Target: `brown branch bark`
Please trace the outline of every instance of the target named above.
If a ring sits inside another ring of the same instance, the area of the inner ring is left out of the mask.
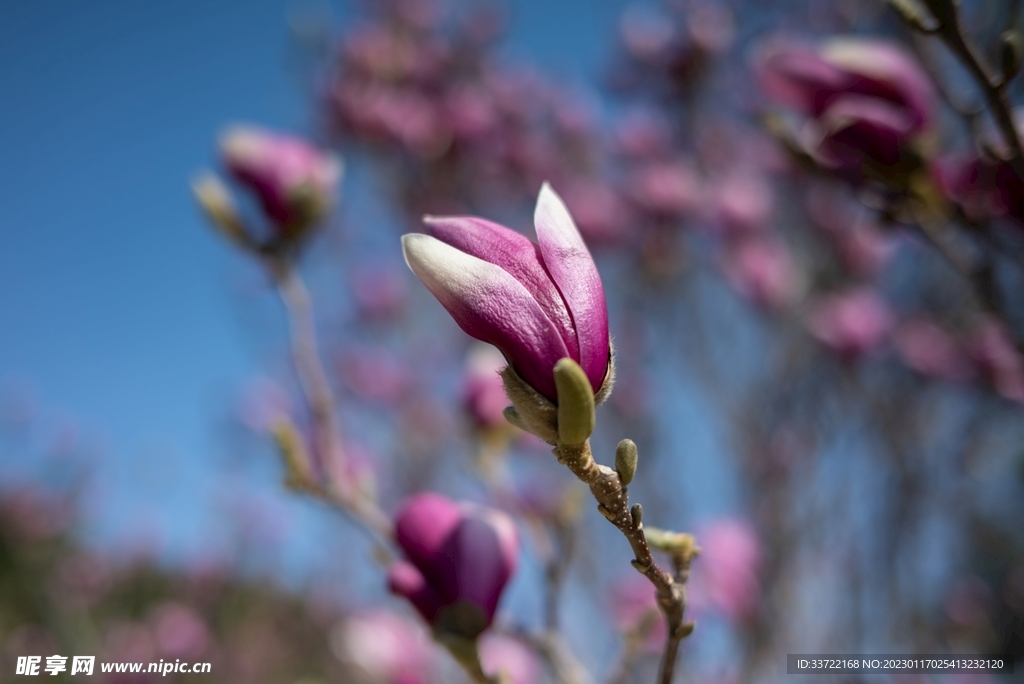
[[[615,470],[595,462],[592,455],[589,440],[580,445],[561,444],[554,449],[555,456],[582,481],[587,484],[598,503],[598,511],[625,536],[634,554],[633,567],[647,578],[655,588],[658,605],[668,624],[668,634],[659,672],[659,684],[671,684],[680,641],[692,631],[692,626],[684,622],[686,598],[683,588],[674,575],[661,569],[654,558],[644,532],[642,520],[642,509],[638,506],[630,507],[626,488]]]

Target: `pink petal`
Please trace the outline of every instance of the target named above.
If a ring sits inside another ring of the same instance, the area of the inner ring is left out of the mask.
[[[428,623],[433,623],[441,606],[441,600],[436,591],[427,581],[423,574],[413,564],[403,561],[399,561],[390,566],[388,573],[388,587],[391,592],[408,599]]]
[[[510,557],[497,528],[482,516],[467,515],[457,525],[436,557],[432,568],[439,594],[447,605],[461,600],[470,602],[480,607],[489,619],[493,619],[502,591],[514,572],[516,561],[515,555]]]
[[[491,221],[474,217],[429,217],[424,217],[428,234],[466,253],[500,267],[524,285],[551,320],[556,324],[570,355],[575,359],[578,355],[578,343],[570,314],[562,297],[545,267],[538,246],[523,235]]]
[[[552,369],[559,359],[568,356],[568,351],[556,327],[525,286],[500,267],[463,252],[428,235],[410,234],[403,236],[403,248],[408,265],[439,301],[465,332],[475,338],[494,345],[502,351],[526,382],[546,396],[555,397],[555,390]],[[607,345],[607,324],[605,320],[605,337]]]
[[[425,493],[412,496],[406,500],[397,514],[395,531],[396,541],[403,550],[410,561],[421,567],[432,562],[434,558],[458,523],[462,515],[458,505],[446,498],[436,494]]]
[[[536,230],[544,263],[559,289],[572,317],[579,342],[579,362],[596,392],[602,385],[606,374],[610,356],[609,330],[606,303],[600,276],[589,252],[564,203],[548,184],[544,182],[539,195],[534,216]]]

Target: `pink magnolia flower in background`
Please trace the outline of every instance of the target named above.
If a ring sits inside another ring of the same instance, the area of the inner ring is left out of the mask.
[[[498,350],[489,345],[480,344],[473,346],[467,356],[462,388],[463,404],[469,417],[478,428],[485,429],[507,425],[503,412],[509,401],[506,396],[503,383],[499,374],[505,363],[504,358]]]
[[[701,549],[700,560],[694,567],[694,586],[690,594],[695,608],[703,606],[714,607],[731,620],[742,620],[752,615],[761,598],[759,574],[763,553],[759,537],[749,522],[738,518],[722,518],[711,522],[698,533],[697,539]]]
[[[612,593],[612,616],[618,630],[624,634],[641,630],[641,645],[646,652],[654,653],[663,648],[667,632],[667,624],[658,606],[656,593],[649,581],[645,578],[634,573],[621,579],[614,587]]]
[[[656,214],[673,217],[688,213],[697,209],[702,199],[702,189],[700,179],[692,164],[684,160],[677,160],[672,162],[648,162],[634,171],[629,180],[630,195],[639,207]]]
[[[206,623],[200,615],[190,607],[176,602],[168,602],[156,607],[151,618],[153,632],[159,652],[166,657],[196,658],[206,651],[210,641],[210,635]]]
[[[849,38],[835,38],[816,47],[778,41],[764,48],[755,59],[755,71],[761,88],[770,99],[810,117],[816,127],[817,154],[826,165],[837,167],[856,167],[865,159],[881,166],[893,166],[906,156],[910,141],[932,121],[935,109],[934,89],[928,76],[917,62],[899,46],[884,41]]]
[[[894,332],[893,339],[898,354],[909,367],[924,375],[956,381],[966,380],[972,376],[973,372],[972,364],[964,346],[951,334],[947,332],[934,321],[922,317],[902,322]]]
[[[727,235],[756,231],[768,227],[774,208],[774,196],[771,188],[764,178],[759,175],[740,171],[733,171],[713,185],[711,192],[713,218]]]
[[[468,335],[498,347],[522,379],[553,402],[556,398],[553,369],[558,360],[569,356],[580,364],[596,393],[603,387],[611,360],[607,308],[599,273],[569,212],[559,196],[545,182],[540,191],[534,216],[539,245],[501,225],[477,217],[426,217],[427,234],[410,234],[403,236],[403,248],[408,265]]]
[[[534,650],[519,640],[499,634],[487,634],[481,639],[480,650],[481,663],[485,672],[492,675],[504,677],[500,680],[508,684],[535,684],[542,681],[542,668],[538,657]]]
[[[989,217],[1007,217],[1019,223],[1024,223],[1024,182],[1013,169],[1009,162],[985,157],[975,152],[968,154],[950,157],[936,161],[933,165],[933,174],[942,190],[952,199],[959,203],[970,217],[977,220],[983,220]]]
[[[421,625],[395,612],[385,609],[376,609],[349,616],[332,630],[329,638],[331,649],[337,658],[355,669],[358,682],[370,684],[425,684],[431,681],[434,661],[432,646],[428,635]]]
[[[1024,404],[1024,360],[1015,347],[1011,333],[1003,322],[993,317],[985,317],[972,331],[969,343],[969,350],[984,379],[1003,397]]]
[[[738,292],[758,306],[776,310],[790,303],[798,293],[799,279],[792,254],[784,242],[772,236],[745,238],[728,247],[723,260],[723,269],[728,280]]]
[[[519,541],[513,522],[508,516],[496,510],[467,503],[457,503],[437,494],[427,493],[413,496],[404,503],[397,515],[395,529],[396,541],[407,558],[392,565],[387,576],[390,590],[408,599],[427,622],[438,630],[473,639],[491,625],[503,590],[516,569]]]
[[[301,138],[270,132],[256,127],[238,126],[228,130],[221,139],[220,146],[224,165],[235,179],[254,193],[267,217],[279,231],[288,234],[301,231],[322,218],[333,203],[335,190],[341,174],[341,165],[338,158],[316,148]]]
[[[893,325],[893,317],[888,307],[878,294],[869,289],[858,289],[852,291],[825,296],[813,309],[807,319],[808,328],[816,338],[846,359],[856,359],[878,348],[886,339]]]

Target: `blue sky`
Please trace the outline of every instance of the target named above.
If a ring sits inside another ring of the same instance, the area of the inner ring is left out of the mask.
[[[43,407],[74,417],[88,437],[102,444],[104,455],[98,469],[95,516],[88,533],[105,540],[127,539],[155,526],[172,548],[186,549],[208,529],[223,474],[216,474],[216,421],[245,382],[267,370],[238,317],[229,283],[240,262],[205,226],[189,195],[188,178],[211,162],[214,138],[226,123],[242,120],[290,130],[307,130],[312,113],[294,73],[288,70],[289,40],[287,15],[301,5],[273,0],[234,0],[226,2],[105,2],[3,3],[0,7],[0,333],[0,385],[31,384]],[[569,79],[592,80],[607,59],[610,34],[623,2],[597,1],[580,13],[578,3],[559,1],[512,3],[512,29],[508,50]],[[334,22],[341,27],[350,8],[335,2]],[[0,477],[32,465],[9,462],[0,466]]]

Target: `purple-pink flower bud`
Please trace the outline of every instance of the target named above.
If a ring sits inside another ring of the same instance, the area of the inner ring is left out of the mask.
[[[408,599],[427,622],[437,630],[473,639],[491,625],[503,590],[516,569],[519,541],[513,522],[508,516],[496,510],[466,503],[457,503],[437,494],[427,493],[414,496],[407,500],[397,515],[395,530],[396,541],[407,559],[391,565],[388,578],[391,591]]]
[[[403,237],[403,247],[407,263],[468,335],[497,347],[524,381],[551,401],[557,401],[553,370],[557,361],[568,356],[580,364],[597,394],[608,376],[611,357],[607,310],[603,288],[595,264],[564,203],[546,182],[540,191],[534,216],[538,244],[501,225],[476,217],[426,217],[427,234],[410,234]]]
[[[821,144],[816,152],[828,166],[846,168],[855,167],[866,159],[882,166],[893,166],[903,157],[912,138],[924,129],[934,117],[935,107],[934,89],[928,76],[917,62],[900,47],[882,41],[843,38],[830,40],[817,48],[779,42],[764,49],[756,59],[755,69],[762,90],[774,101],[791,107],[812,118],[817,126]]]
[[[333,203],[335,187],[340,177],[341,167],[337,158],[314,147],[300,138],[270,132],[252,127],[234,127],[222,137],[220,144],[224,164],[233,177],[252,191],[259,201],[267,217],[280,231],[287,233],[300,232],[321,219]]]

